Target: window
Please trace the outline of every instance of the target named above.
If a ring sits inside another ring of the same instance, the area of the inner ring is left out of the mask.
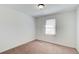
[[[55,35],[56,33],[56,27],[55,29],[56,25],[56,20],[54,19],[50,19],[46,20],[45,30],[45,34],[48,35]]]

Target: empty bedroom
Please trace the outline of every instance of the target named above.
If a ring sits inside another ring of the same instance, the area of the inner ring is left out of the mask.
[[[79,52],[79,4],[0,4],[0,54],[78,54]]]

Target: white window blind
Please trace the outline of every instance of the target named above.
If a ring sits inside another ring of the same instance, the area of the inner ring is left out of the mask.
[[[56,33],[56,20],[54,19],[49,19],[47,20],[46,21],[45,30],[45,34],[48,35],[55,35]]]

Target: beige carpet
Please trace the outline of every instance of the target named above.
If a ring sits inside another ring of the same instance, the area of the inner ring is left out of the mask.
[[[11,49],[7,51],[3,52],[3,54],[76,54],[77,52],[78,51],[74,48],[67,47],[55,44],[43,41],[39,40],[35,40],[33,41],[32,41],[28,43],[22,45],[18,47]]]

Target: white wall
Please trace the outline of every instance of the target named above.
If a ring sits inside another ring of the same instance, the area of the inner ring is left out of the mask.
[[[36,38],[34,38],[35,32],[34,23],[34,19],[31,17],[20,12],[18,12],[14,10],[13,10],[0,6],[0,52],[4,51],[8,49],[12,48],[25,43],[34,39]]]
[[[78,6],[77,10],[76,14],[77,12],[77,17],[76,24],[77,22],[76,27],[77,25],[76,30],[77,28],[76,33],[77,36],[76,47],[79,52],[79,8]]]
[[[74,47],[75,49],[76,45],[76,10],[72,11],[71,11],[60,13],[56,15],[57,23],[57,35],[56,39],[59,41],[57,42],[63,45],[69,46],[70,47]]]
[[[54,18],[54,17],[50,15],[51,16],[46,16],[36,17],[35,19],[35,23],[36,27],[35,25],[36,29],[36,38],[42,40],[49,41],[50,42],[54,42],[56,38],[57,37],[50,35],[52,36],[45,35],[45,23],[47,19]]]
[[[48,41],[54,43],[60,44],[65,46],[74,47],[76,46],[76,11],[74,10],[69,11],[61,12],[56,14],[45,16],[36,17],[35,19],[36,25],[36,38],[42,40]],[[44,28],[46,19],[54,18],[55,15],[56,21],[56,28],[57,26],[56,31],[56,36],[50,35],[52,36],[49,36],[45,35],[45,26]]]

